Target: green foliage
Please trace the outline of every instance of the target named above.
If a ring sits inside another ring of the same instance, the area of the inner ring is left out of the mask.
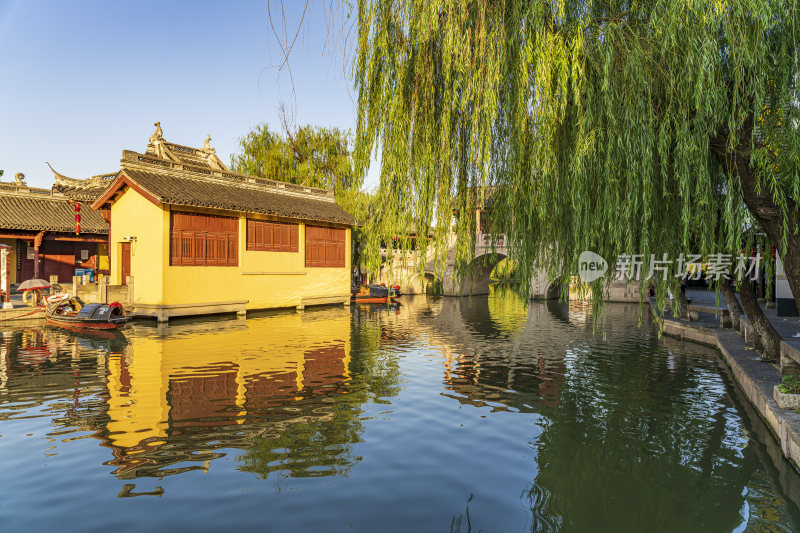
[[[363,179],[354,172],[351,154],[351,140],[349,132],[334,128],[328,128],[306,125],[281,135],[270,130],[267,124],[260,124],[239,140],[240,153],[231,155],[231,168],[236,172],[274,180],[333,190],[338,204],[345,210],[354,215],[357,221],[366,221],[374,198],[361,190]],[[353,234],[354,264],[359,264],[366,233],[361,227],[356,227]]]
[[[350,153],[350,134],[337,128],[325,128],[308,125],[300,127],[283,135],[270,131],[267,124],[260,124],[239,141],[241,153],[232,155],[230,167],[237,172],[297,184],[334,190],[337,195],[346,191],[360,189],[361,183],[353,171]]]
[[[500,281],[515,280],[517,267],[515,263],[507,257],[498,262],[491,274],[490,279]]]
[[[555,280],[577,274],[577,259],[582,250],[594,250],[614,267],[618,254],[643,254],[646,275],[651,255],[677,257],[681,253],[737,253],[753,239],[738,174],[730,172],[729,152],[742,154],[780,212],[786,232],[795,230],[799,197],[800,139],[792,126],[796,117],[796,72],[794,28],[799,24],[794,6],[785,0],[658,0],[651,2],[562,0],[551,2],[520,2],[516,0],[361,0],[358,6],[358,38],[355,72],[359,109],[354,158],[357,172],[364,172],[375,152],[380,153],[381,181],[374,226],[387,235],[414,220],[421,233],[432,231],[437,252],[445,251],[453,212],[467,212],[484,201],[487,190],[494,190],[492,228],[507,235],[519,279],[527,279],[539,268],[547,269]],[[458,242],[455,260],[462,273],[474,254],[474,216],[456,217]],[[663,309],[667,284],[676,292],[678,281],[672,270],[666,280],[658,280],[658,302]],[[602,292],[599,280],[591,287],[594,294]]]
[[[800,376],[796,375],[784,375],[782,379],[782,383],[778,386],[781,393],[788,394],[800,394]]]

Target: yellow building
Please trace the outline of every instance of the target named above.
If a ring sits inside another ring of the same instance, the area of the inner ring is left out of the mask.
[[[145,154],[123,150],[121,170],[92,205],[93,210],[110,210],[109,252],[111,284],[133,283],[133,301],[129,303],[136,315],[152,316],[163,322],[174,316],[235,312],[243,315],[246,310],[350,302],[350,257],[352,216],[337,205],[330,191],[231,173],[206,142],[204,148],[193,148],[164,141],[160,126],[151,137]]]

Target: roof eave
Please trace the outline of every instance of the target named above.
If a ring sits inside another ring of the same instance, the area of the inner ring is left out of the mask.
[[[300,215],[291,215],[275,212],[249,210],[236,206],[203,205],[191,202],[186,202],[173,198],[163,198],[162,203],[171,207],[205,209],[223,211],[234,213],[242,213],[246,216],[249,214],[262,215],[291,220],[295,220],[304,222],[333,224],[350,227],[358,225],[363,227],[363,223],[356,223],[355,219],[352,221],[345,221],[327,218],[317,218]]]
[[[156,206],[160,205],[162,202],[160,198],[146,190],[146,189],[126,175],[123,169],[114,181],[108,187],[99,198],[92,203],[91,207],[94,211],[103,208],[113,197],[116,193],[120,191],[123,187],[127,186],[134,190]]]

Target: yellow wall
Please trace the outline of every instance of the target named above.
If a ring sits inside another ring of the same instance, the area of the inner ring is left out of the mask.
[[[9,246],[10,250],[10,261],[9,265],[10,283],[17,283],[17,268],[16,264],[17,260],[17,239],[0,239],[0,244]]]
[[[161,206],[156,206],[134,191],[128,190],[112,205],[109,241],[110,265],[110,273],[113,284],[122,284],[120,259],[121,243],[128,242],[124,237],[135,236],[136,240],[131,243],[131,274],[134,278],[134,303],[163,304],[163,278],[164,264],[168,257],[169,212]]]
[[[98,244],[97,270],[110,270],[109,247],[107,244]]]
[[[237,387],[235,402],[242,410],[238,415],[245,416],[249,382],[262,376],[282,372],[295,372],[298,392],[318,378],[306,372],[306,356],[309,351],[328,346],[341,347],[344,355],[342,380],[349,379],[350,343],[350,313],[342,309],[327,309],[317,313],[284,313],[242,321],[213,322],[199,325],[171,326],[169,337],[149,336],[132,336],[125,355],[110,358],[108,363],[109,419],[107,427],[111,444],[123,448],[135,447],[147,439],[166,438],[170,408],[168,393],[170,380],[208,376],[235,367]],[[121,356],[127,358],[129,386],[123,385]]]
[[[110,418],[107,424],[111,442],[119,447],[130,447],[138,445],[142,440],[166,436],[168,408],[166,401],[168,386],[168,376],[162,372],[161,353],[157,338],[135,338],[140,347],[135,351],[128,346],[125,354],[115,354],[108,358],[108,411]],[[130,387],[123,385],[123,362],[121,358],[125,358],[130,378]]]
[[[246,251],[246,217],[268,220],[266,216],[239,214],[239,263],[237,267],[206,266],[169,266],[169,206],[155,206],[130,188],[112,205],[110,245],[112,279],[120,283],[120,245],[123,236],[134,235],[138,238],[132,245],[131,273],[134,278],[134,304],[164,305],[215,303],[248,300],[247,309],[261,309],[298,306],[304,297],[345,296],[350,294],[351,246],[351,231],[346,229],[345,268],[305,268],[305,226],[300,224],[298,252]],[[191,211],[229,215],[233,213],[204,209],[191,209]]]

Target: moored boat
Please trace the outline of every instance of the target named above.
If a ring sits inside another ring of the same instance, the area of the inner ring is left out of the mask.
[[[84,330],[115,329],[123,327],[130,319],[123,308],[117,301],[110,304],[100,303],[84,304],[79,298],[67,295],[58,295],[48,299],[45,311],[45,316],[47,323],[71,330]]]
[[[383,285],[370,284],[361,287],[358,291],[354,291],[351,298],[354,303],[380,303],[385,304],[390,302],[394,303],[397,295],[396,289],[392,287],[387,287]]]

